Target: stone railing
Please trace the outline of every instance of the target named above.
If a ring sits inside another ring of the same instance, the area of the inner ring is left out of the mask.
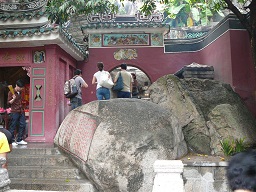
[[[232,191],[228,188],[226,177],[226,170],[227,162],[214,162],[216,163],[208,162],[191,162],[184,165],[181,160],[159,160],[154,163],[154,170],[156,174],[154,181],[153,192],[168,192],[172,191],[179,192],[230,192]]]
[[[7,169],[3,168],[1,168],[2,166],[6,161],[6,159],[2,157],[0,157],[0,192],[2,192],[10,189],[9,185],[11,182],[9,178],[8,172]]]
[[[157,160],[154,164],[154,172],[156,172],[157,173],[154,180],[153,192],[168,192],[172,191],[179,192],[184,192],[184,188],[182,176],[183,169],[184,165],[183,165],[182,161],[174,160]]]

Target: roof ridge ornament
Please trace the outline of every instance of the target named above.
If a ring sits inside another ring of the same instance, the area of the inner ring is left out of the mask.
[[[135,15],[135,19],[139,22],[163,22],[164,20],[164,14],[159,12],[156,12],[150,15],[146,15],[140,12],[137,12]]]
[[[108,14],[89,14],[87,17],[87,19],[88,23],[92,23],[107,22],[115,22],[116,14],[110,13]]]
[[[14,3],[0,2],[0,12],[23,12],[28,11],[41,9],[43,7],[47,4],[47,0],[33,0],[35,1],[19,3]]]
[[[111,22],[109,23],[121,22],[116,19],[119,18],[123,18],[122,21],[122,22],[129,23],[131,22],[130,17],[134,18],[134,22],[133,20],[132,23],[136,22],[145,23],[153,22],[156,23],[162,23],[164,20],[164,14],[159,12],[156,12],[152,14],[147,16],[144,14],[140,12],[138,12],[133,16],[119,16],[115,14],[110,13],[108,14],[90,14],[87,16],[87,20],[89,24],[98,23],[104,23]],[[126,17],[127,21],[125,19]]]

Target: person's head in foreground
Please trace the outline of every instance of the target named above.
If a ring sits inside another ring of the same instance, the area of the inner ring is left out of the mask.
[[[228,182],[230,189],[234,191],[235,192],[256,192],[256,151],[254,150],[249,150],[251,151],[241,152],[236,154],[232,157],[231,158],[227,167],[227,176]]]

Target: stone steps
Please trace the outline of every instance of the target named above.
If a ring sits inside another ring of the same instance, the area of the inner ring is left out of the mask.
[[[30,143],[27,145],[20,145],[13,147],[12,152],[8,154],[7,163],[8,161],[8,172],[11,182],[10,186],[11,190],[20,190],[53,191],[61,191],[94,192],[96,191],[93,186],[85,177],[78,168],[75,167],[68,157],[61,153],[58,148],[53,146],[53,144],[48,144]]]
[[[70,179],[78,179],[83,178],[83,176],[78,169],[73,167],[53,166],[9,166],[8,171],[9,177],[12,178],[33,178],[35,179],[46,178],[44,179],[49,178],[55,179],[53,178],[65,179],[69,178]]]
[[[66,157],[60,154],[58,155],[27,155],[29,154],[23,155],[17,155],[11,154],[13,155],[8,155],[8,166],[56,166],[54,165],[63,166],[71,166],[73,165],[71,161]]]
[[[49,191],[62,191],[91,192],[93,191],[93,187],[89,181],[81,180],[69,179],[71,180],[65,179],[34,179],[16,178],[12,178],[11,181],[12,182],[10,186],[11,189],[31,190],[35,190],[40,191],[40,190]]]

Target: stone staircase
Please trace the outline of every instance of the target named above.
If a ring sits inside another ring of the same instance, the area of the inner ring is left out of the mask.
[[[8,169],[9,177],[11,181],[10,188],[17,190],[34,190],[41,191],[39,190],[50,191],[65,191],[88,192],[94,192],[96,191],[93,186],[78,169],[72,163],[69,158],[62,154],[53,144],[39,143],[30,143],[27,145],[20,145],[13,147],[12,152],[8,154],[7,163],[8,161]]]

